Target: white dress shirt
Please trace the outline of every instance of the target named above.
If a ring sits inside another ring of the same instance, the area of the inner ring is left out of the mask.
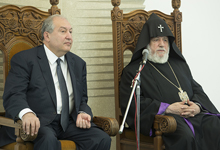
[[[44,47],[51,71],[54,83],[56,95],[57,105],[57,114],[61,114],[62,108],[62,102],[61,93],[58,80],[57,74],[56,72],[57,64],[56,59],[57,61],[58,57],[44,45]],[[67,62],[64,56],[63,56],[59,58],[63,61],[60,61],[62,72],[64,76],[66,83],[67,88],[69,96],[69,114],[72,111],[74,103],[74,99],[73,92],[72,84],[70,74],[68,68]],[[26,108],[19,112],[19,118],[22,119],[23,115],[29,112],[33,112],[34,113],[31,109],[27,108]]]

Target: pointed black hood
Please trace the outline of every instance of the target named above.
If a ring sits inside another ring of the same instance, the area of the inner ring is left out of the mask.
[[[144,25],[141,32],[134,52],[132,57],[131,62],[132,62],[142,57],[142,50],[146,48],[149,43],[151,38],[161,36],[167,36],[169,40],[170,48],[170,52],[169,57],[175,56],[174,57],[178,56],[184,60],[185,61],[184,57],[183,56],[178,48],[174,42],[175,39],[170,29],[164,20],[157,16],[156,14],[152,13],[149,18]]]

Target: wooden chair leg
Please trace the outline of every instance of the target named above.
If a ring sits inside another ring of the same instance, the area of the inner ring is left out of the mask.
[[[25,145],[23,140],[19,137],[17,137],[16,141],[16,145],[14,146],[14,150],[26,150],[26,145]]]
[[[26,145],[25,145],[23,140],[22,139],[20,135],[20,132],[18,128],[15,128],[15,135],[17,136],[16,141],[16,145],[14,146],[14,150],[26,150]]]
[[[162,146],[163,142],[162,137],[162,132],[160,131],[156,131],[155,134],[156,136],[154,138],[154,150],[162,150]]]

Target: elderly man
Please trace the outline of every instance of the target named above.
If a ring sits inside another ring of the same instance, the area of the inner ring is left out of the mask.
[[[124,114],[126,109],[130,94],[132,89],[130,88],[131,82],[135,76],[140,63],[142,60],[142,52],[144,48],[149,50],[148,60],[144,68],[141,73],[141,83],[140,108],[141,106],[140,115],[140,130],[143,135],[152,135],[152,126],[155,114],[164,114],[172,116],[177,120],[177,128],[175,132],[171,134],[163,134],[163,138],[166,148],[170,150],[206,150],[210,149],[215,150],[220,150],[220,140],[219,136],[220,132],[219,128],[220,124],[219,116],[220,116],[218,111],[206,95],[201,87],[193,78],[186,61],[174,42],[174,37],[167,24],[159,17],[155,14],[152,14],[149,19],[144,25],[138,40],[136,48],[130,63],[124,68],[120,84],[120,102],[122,114]],[[131,128],[134,129],[135,107],[135,103],[133,99],[126,121]]]
[[[42,35],[43,45],[15,54],[11,61],[11,69],[6,80],[3,98],[6,112],[6,116],[15,120],[19,118],[22,119],[23,127],[27,134],[38,134],[37,138],[34,141],[34,150],[61,150],[61,144],[58,140],[73,140],[76,144],[77,150],[106,150],[110,149],[111,140],[109,136],[92,122],[92,112],[90,108],[87,104],[88,99],[87,95],[86,64],[80,57],[70,52],[72,44],[72,28],[67,19],[59,15],[53,15],[45,20],[42,27]],[[10,128],[3,129],[3,127],[0,136],[0,146],[4,144],[8,144],[15,141],[14,129]],[[32,132],[28,132],[30,128]]]

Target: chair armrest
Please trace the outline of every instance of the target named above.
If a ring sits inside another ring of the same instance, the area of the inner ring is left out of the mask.
[[[175,131],[177,126],[177,124],[175,118],[172,116],[161,115],[157,115],[155,116],[154,125],[154,129],[157,131],[159,131],[163,133],[171,133]]]
[[[21,125],[21,127],[19,131],[20,131],[20,136],[23,141],[32,141],[36,139],[37,135],[38,134],[34,134],[32,137],[31,134],[27,135],[23,130],[22,126],[22,122],[23,121],[19,120],[16,122]],[[32,131],[28,132],[31,133],[31,132]],[[30,128],[30,130],[31,130],[31,129]]]
[[[12,119],[1,116],[0,117],[0,125],[9,127],[16,128],[20,129],[21,128],[21,124],[20,124],[16,122],[15,123],[13,119]]]
[[[119,129],[119,125],[116,119],[107,117],[103,117],[95,116],[93,118],[93,122],[99,127],[103,129],[109,136],[114,136],[118,133]]]
[[[15,135],[19,138],[20,138],[24,141],[32,141],[38,136],[36,135],[32,136],[29,134],[30,135],[25,134],[22,128],[22,122],[23,121],[19,120],[16,122],[15,123],[13,119],[12,119],[1,116],[0,117],[0,126],[5,126],[15,128]]]

